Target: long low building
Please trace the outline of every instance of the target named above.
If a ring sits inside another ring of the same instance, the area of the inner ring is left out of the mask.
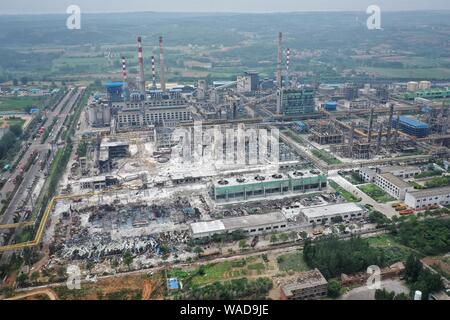
[[[251,236],[266,233],[276,232],[286,230],[287,226],[287,221],[284,215],[280,212],[272,212],[274,213],[236,217],[218,220],[191,223],[192,235],[194,239],[210,237],[216,234],[220,234],[231,233],[237,230],[241,230],[245,233]]]
[[[367,217],[367,211],[354,203],[343,203],[341,204],[337,204],[315,207],[300,209],[301,213],[308,224],[328,224],[333,222],[333,220],[341,218],[344,221],[348,221],[352,220],[361,219]]]
[[[425,209],[430,206],[435,205],[446,205],[444,206],[450,205],[450,187],[444,187],[440,188],[436,188],[414,191],[406,193],[405,200],[405,204],[414,209]]]
[[[399,200],[404,200],[405,198],[406,192],[414,190],[414,188],[406,182],[391,173],[380,173],[375,178],[375,184],[381,188],[390,195],[395,198]]]
[[[273,195],[281,195],[289,192],[304,193],[314,191],[320,191],[327,188],[327,176],[317,171],[312,170],[310,171],[299,171],[291,172],[286,174],[282,173],[278,173],[270,175],[248,175],[236,178],[224,179],[220,179],[214,182],[213,189],[213,193],[215,201],[222,201],[226,202],[236,200],[246,200],[252,198],[267,197]]]

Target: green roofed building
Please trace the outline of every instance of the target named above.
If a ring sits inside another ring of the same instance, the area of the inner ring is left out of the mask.
[[[324,190],[327,186],[327,176],[318,171],[312,170],[310,171],[296,171],[285,174],[281,173],[270,175],[248,175],[236,178],[222,179],[215,181],[213,185],[213,195],[215,200],[227,202],[234,201],[268,197],[272,195],[280,195],[291,192],[302,193]]]
[[[406,93],[403,95],[403,99],[408,100],[414,100],[415,98],[434,99],[443,99],[450,98],[450,88],[445,88],[447,89],[439,89],[421,90],[414,92],[410,92]]]

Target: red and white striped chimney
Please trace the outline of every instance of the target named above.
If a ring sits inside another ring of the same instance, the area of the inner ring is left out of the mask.
[[[142,38],[139,36],[137,40],[138,42],[138,56],[139,72],[140,90],[142,95],[145,97],[145,86],[144,67],[143,55],[142,42]]]
[[[156,90],[157,89],[156,80],[156,72],[155,61],[155,57],[153,56],[151,56],[152,75],[152,89]]]

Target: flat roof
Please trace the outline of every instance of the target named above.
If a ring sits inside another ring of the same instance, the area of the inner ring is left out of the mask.
[[[126,142],[117,141],[115,142],[102,142],[100,146],[101,147],[114,147],[123,146],[127,146],[130,144]]]
[[[383,173],[378,175],[389,181],[392,184],[399,188],[404,188],[411,187],[411,185],[399,178],[388,172],[389,173]]]
[[[427,129],[428,127],[428,125],[426,123],[422,122],[417,119],[411,117],[403,116],[402,116],[399,117],[400,121],[401,122],[414,127],[419,128]]]
[[[263,225],[265,225],[288,222],[287,221],[283,213],[279,212],[273,212],[273,213],[254,215],[243,216],[210,221],[206,221],[191,223],[191,228],[194,234],[211,233],[216,232],[231,231],[243,228],[253,227],[257,227]]]
[[[419,170],[421,169],[417,166],[389,166],[385,167],[381,167],[380,170],[381,173],[391,173],[395,171],[414,171]]]
[[[254,215],[243,216],[239,217],[235,217],[221,220],[223,223],[226,229],[231,230],[242,228],[251,227],[256,227],[258,226],[272,224],[285,222],[287,221],[283,213],[279,212],[273,212],[273,213]]]
[[[450,194],[450,186],[446,186],[448,187],[434,188],[421,190],[408,192],[410,194],[417,198],[418,197],[422,197],[437,196],[441,195]]]
[[[315,207],[301,209],[301,212],[308,218],[313,218],[325,216],[329,216],[348,213],[359,212],[364,209],[354,203],[340,203],[342,204],[337,204]]]
[[[327,280],[324,277],[318,269],[315,269],[310,271],[304,272],[300,274],[296,281],[283,286],[282,289],[284,293],[288,296],[292,295],[292,291],[304,289],[328,284]]]
[[[216,232],[224,231],[226,230],[224,225],[222,221],[220,220],[215,220],[211,221],[206,221],[191,223],[191,227],[193,234],[198,234]]]

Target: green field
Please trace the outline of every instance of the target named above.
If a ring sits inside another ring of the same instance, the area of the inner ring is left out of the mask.
[[[414,249],[410,248],[398,243],[394,239],[391,235],[382,235],[382,236],[366,238],[370,246],[376,248],[380,250],[384,253],[387,260],[386,264],[389,265],[401,261],[405,261],[411,253],[418,254]]]
[[[277,261],[278,265],[280,271],[284,271],[286,272],[290,271],[301,272],[309,270],[309,269],[306,263],[303,258],[303,253],[300,251],[290,254],[283,255],[278,257]]]
[[[10,119],[4,120],[5,119],[0,119],[0,127],[5,122],[10,126],[18,124],[19,124],[22,128],[25,122],[26,121],[20,118],[12,118],[14,119]]]
[[[346,201],[351,202],[358,202],[362,200],[356,197],[351,193],[343,188],[335,182],[331,180],[329,180],[329,182],[330,186],[338,192]]]
[[[12,111],[16,111],[23,112],[25,107],[26,108],[32,106],[36,106],[40,104],[41,102],[41,98],[39,97],[0,97],[0,112]]]
[[[390,78],[415,79],[419,78],[428,79],[446,79],[450,78],[450,69],[446,68],[381,68],[367,67],[363,67],[358,69],[360,71],[364,71],[369,73],[374,74],[379,77]]]
[[[351,172],[351,173],[342,174],[343,177],[348,181],[354,185],[364,184],[364,180],[355,172]]]
[[[313,155],[322,160],[326,163],[330,165],[339,164],[343,163],[338,159],[332,155],[328,152],[324,150],[313,149],[312,151]]]
[[[374,184],[365,184],[367,185],[359,186],[358,188],[376,201],[376,202],[381,203],[385,203],[396,200],[396,199],[392,197],[380,188]]]

